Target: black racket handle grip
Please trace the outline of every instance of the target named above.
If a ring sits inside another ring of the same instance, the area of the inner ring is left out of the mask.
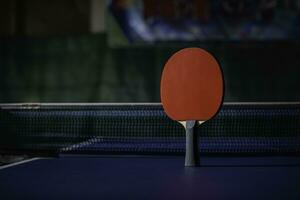
[[[199,161],[198,142],[198,138],[196,133],[195,130],[196,121],[188,121],[187,120],[185,130],[186,128],[186,147],[185,162],[185,166],[188,167],[192,167],[199,166]]]

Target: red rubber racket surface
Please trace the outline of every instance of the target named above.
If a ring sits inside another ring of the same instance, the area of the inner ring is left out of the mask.
[[[211,54],[204,50],[199,48],[186,48],[175,53],[167,62],[162,73],[161,86],[161,100],[166,114],[172,119],[178,121],[186,121],[190,120],[205,121],[213,117],[218,111],[222,103],[223,97],[223,77],[222,72],[218,63],[214,57]]]

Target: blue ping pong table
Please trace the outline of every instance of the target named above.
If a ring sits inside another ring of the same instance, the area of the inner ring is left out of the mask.
[[[201,166],[194,168],[184,167],[184,157],[178,156],[115,156],[61,155],[56,158],[36,158],[1,168],[0,173],[0,199],[98,199],[223,199],[300,199],[300,157],[289,156],[257,157],[246,156],[232,157],[202,156],[201,161]]]

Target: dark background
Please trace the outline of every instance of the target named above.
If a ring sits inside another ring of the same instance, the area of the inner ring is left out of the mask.
[[[226,86],[225,101],[300,101],[300,69],[299,52],[300,43],[298,37],[280,39],[264,40],[241,40],[237,41],[227,40],[157,42],[150,44],[124,42],[125,36],[117,37],[114,31],[118,23],[112,23],[113,16],[107,8],[105,1],[99,0],[3,0],[0,4],[0,103],[17,102],[160,102],[159,94],[160,76],[164,64],[173,53],[184,47],[194,46],[203,48],[209,51],[217,57],[223,68]]]

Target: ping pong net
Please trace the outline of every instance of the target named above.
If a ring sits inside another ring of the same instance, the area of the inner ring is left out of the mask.
[[[185,131],[183,127],[166,116],[160,104],[2,104],[0,111],[0,153],[61,154],[147,154],[185,154]],[[225,103],[216,117],[206,122],[198,128],[200,153],[206,154],[300,154],[300,104],[294,103]]]

